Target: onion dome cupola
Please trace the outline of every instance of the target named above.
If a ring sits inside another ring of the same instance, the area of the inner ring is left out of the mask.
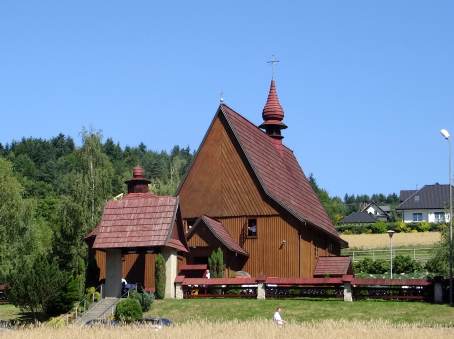
[[[264,107],[262,112],[263,122],[259,127],[265,130],[266,133],[272,138],[280,141],[283,137],[281,134],[281,130],[287,128],[287,127],[282,121],[284,117],[284,112],[280,104],[276,89],[275,81],[276,80],[272,79],[268,96],[267,101]]]
[[[137,166],[133,168],[133,177],[125,182],[127,184],[128,188],[128,194],[131,193],[145,193],[149,192],[149,188],[148,185],[149,185],[151,181],[145,178],[144,175],[144,170],[141,166]]]

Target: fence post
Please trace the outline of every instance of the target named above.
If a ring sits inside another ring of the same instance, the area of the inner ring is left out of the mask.
[[[342,278],[343,282],[344,290],[343,296],[344,294],[344,301],[348,302],[352,302],[353,301],[352,288],[352,284],[353,276],[351,275],[344,275]]]
[[[414,258],[412,259],[416,260],[416,248],[414,248],[413,250],[414,254],[413,252],[414,255]]]
[[[266,292],[265,283],[266,279],[261,277],[256,279],[257,283],[257,299],[266,299]]]
[[[355,260],[355,251],[352,251],[352,262],[356,261]]]
[[[181,282],[176,282],[175,285],[175,298],[178,299],[183,299],[184,297],[183,291],[182,284]]]
[[[434,292],[433,299],[434,303],[442,303],[443,301],[443,284],[442,279],[438,278],[437,280],[437,278],[433,280],[433,294]]]

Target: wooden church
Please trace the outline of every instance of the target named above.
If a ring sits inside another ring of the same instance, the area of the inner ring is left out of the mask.
[[[225,104],[221,103],[189,169],[178,190],[183,221],[189,250],[187,264],[206,264],[209,256],[215,248],[223,249],[227,271],[247,271],[251,276],[312,277],[319,257],[324,256],[339,256],[341,249],[348,244],[340,238],[329,217],[306,177],[291,149],[283,144],[282,130],[287,128],[283,121],[284,113],[278,98],[275,81],[272,79],[267,101],[262,113],[263,121],[258,127]]]
[[[120,199],[107,202],[100,223],[85,239],[100,271],[99,278],[105,281],[106,296],[119,296],[121,278],[126,278],[128,282],[136,283],[153,292],[155,286],[154,271],[155,255],[162,253],[166,261],[166,297],[174,297],[174,281],[183,264],[187,267],[207,267],[193,264],[206,264],[213,249],[222,248],[228,276],[239,271],[244,271],[255,277],[307,277],[345,274],[351,271],[351,264],[348,257],[338,257],[342,248],[348,244],[340,238],[325,210],[304,174],[292,151],[282,143],[282,130],[288,127],[283,123],[284,112],[279,102],[274,79],[272,80],[267,101],[262,113],[263,123],[258,127],[222,102],[219,107],[192,163],[188,172],[179,187],[177,197],[157,196],[149,192],[147,180],[141,167],[134,168],[132,178],[127,181],[128,193]]]

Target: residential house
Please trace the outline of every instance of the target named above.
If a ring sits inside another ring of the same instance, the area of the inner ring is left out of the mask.
[[[449,209],[449,185],[439,184],[437,183],[433,185],[426,185],[418,190],[402,190],[400,193],[401,204],[395,209],[402,215],[402,220],[406,223],[420,222],[424,221],[427,222],[440,223],[449,222],[450,218]]]
[[[356,211],[344,217],[339,223],[342,224],[367,224],[374,223],[377,221],[391,221],[391,209],[389,205],[378,204],[373,201],[366,203],[362,204],[360,211]]]

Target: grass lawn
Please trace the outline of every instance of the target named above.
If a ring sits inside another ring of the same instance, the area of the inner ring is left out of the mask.
[[[0,304],[0,320],[8,320],[16,318],[20,316],[20,309],[19,309],[14,306],[10,304]]]
[[[446,305],[437,305],[419,302],[368,301],[357,301],[350,303],[338,300],[297,300],[293,299],[273,300],[239,299],[187,299],[183,300],[158,300],[153,303],[151,309],[145,316],[160,316],[169,318],[178,323],[194,320],[222,321],[229,320],[271,319],[275,309],[278,305],[282,307],[284,319],[291,321],[309,321],[329,319],[358,320],[365,321],[381,319],[395,323],[422,323],[430,325],[436,324],[448,326],[454,326],[454,308]]]

